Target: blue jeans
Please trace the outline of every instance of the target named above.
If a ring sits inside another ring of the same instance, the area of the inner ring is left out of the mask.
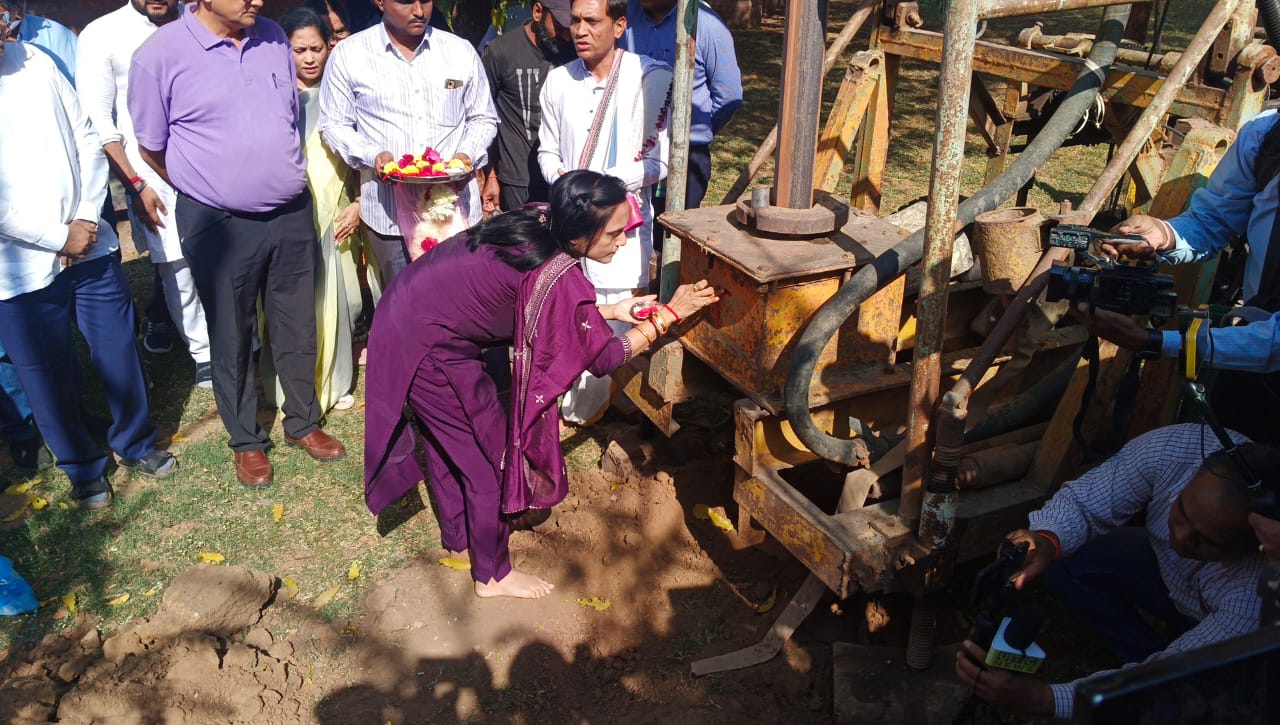
[[[156,430],[150,420],[145,381],[135,336],[133,298],[117,256],[110,255],[77,264],[59,273],[47,287],[0,301],[0,338],[7,349],[45,441],[73,485],[88,484],[104,474],[108,456],[93,442],[81,418],[82,385],[78,359],[72,336],[72,318],[90,347],[92,361],[102,380],[113,422],[107,434],[110,447],[124,459],[140,459],[155,451]]]
[[[0,438],[12,445],[32,442],[38,439],[30,404],[19,380],[17,371],[2,343],[0,343]]]
[[[1195,625],[1195,621],[1179,612],[1171,600],[1145,529],[1141,527],[1124,527],[1088,542],[1072,554],[1053,564],[1044,576],[1045,582],[1078,622],[1087,625],[1110,651],[1124,662],[1138,662],[1163,649],[1175,638]],[[1168,628],[1168,633],[1162,633],[1150,625],[1140,612],[1161,622]]]

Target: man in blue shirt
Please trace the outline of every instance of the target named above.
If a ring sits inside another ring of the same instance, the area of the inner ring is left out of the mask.
[[[9,40],[25,42],[35,46],[49,55],[63,76],[74,86],[75,81],[74,74],[76,63],[77,36],[67,27],[49,19],[27,13],[28,3],[24,0],[19,8],[17,2],[9,6],[10,19]]]
[[[1267,401],[1280,405],[1280,340],[1280,290],[1276,288],[1277,278],[1264,276],[1264,266],[1274,240],[1277,208],[1280,203],[1280,176],[1269,177],[1259,190],[1255,169],[1265,138],[1280,119],[1274,111],[1264,112],[1244,126],[1203,189],[1195,191],[1187,211],[1168,221],[1138,214],[1117,225],[1115,232],[1143,235],[1148,244],[1124,248],[1131,257],[1158,257],[1169,264],[1193,263],[1213,258],[1236,237],[1244,237],[1249,249],[1243,280],[1244,304],[1258,308],[1251,323],[1232,327],[1202,328],[1197,339],[1197,364],[1206,369],[1232,372],[1220,376],[1211,397],[1225,424],[1260,441],[1274,444],[1280,431],[1280,415]],[[1090,314],[1087,309],[1077,309],[1076,314],[1094,333],[1123,347],[1169,357],[1178,357],[1182,344],[1180,332],[1147,330],[1130,317],[1099,310]],[[1118,251],[1104,244],[1103,251],[1113,255]]]
[[[697,208],[704,197],[711,174],[710,142],[729,121],[743,101],[741,77],[730,32],[721,18],[704,2],[693,0],[698,6],[695,65],[690,134],[690,154],[685,208]],[[676,0],[629,0],[626,32],[622,39],[622,48],[675,66],[676,30]],[[655,214],[660,213],[659,202],[665,207],[665,200],[655,200]]]

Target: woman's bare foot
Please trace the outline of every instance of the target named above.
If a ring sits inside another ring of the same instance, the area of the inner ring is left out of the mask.
[[[485,598],[506,596],[518,598],[536,599],[547,595],[555,586],[538,577],[518,571],[512,570],[505,578],[496,581],[492,579],[487,583],[475,582],[474,587],[475,594],[479,597]]]

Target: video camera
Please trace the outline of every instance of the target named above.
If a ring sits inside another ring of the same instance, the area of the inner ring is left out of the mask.
[[[1024,568],[1029,547],[1027,543],[1015,543],[1006,539],[1000,543],[995,561],[981,569],[975,580],[973,601],[974,617],[967,639],[987,651],[986,661],[978,664],[984,668],[992,667],[1031,674],[1035,673],[1045,658],[1045,652],[1033,641],[1045,620],[1044,612],[1031,603],[1019,608],[1012,617],[1004,614],[1012,608],[1017,592],[1011,578]],[[975,721],[979,701],[972,693],[953,720],[953,725],[969,725]]]
[[[988,652],[985,665],[1034,674],[1045,655],[1033,641],[1044,620],[1043,612],[1032,605],[1023,606],[1011,617],[1005,614],[1012,606],[1016,590],[1011,581],[1012,577],[1024,568],[1029,544],[1003,540],[998,548],[996,560],[980,571],[975,582],[974,599],[975,615],[968,638]]]
[[[1050,271],[1046,301],[1068,300],[1088,303],[1091,307],[1128,315],[1148,315],[1159,318],[1171,318],[1175,313],[1177,302],[1172,276],[1157,273],[1154,262],[1129,260],[1123,263],[1093,253],[1094,245],[1103,242],[1118,245],[1135,244],[1145,242],[1142,236],[1112,234],[1080,225],[1060,224],[1049,230],[1049,246],[1073,250],[1093,266],[1054,266]]]

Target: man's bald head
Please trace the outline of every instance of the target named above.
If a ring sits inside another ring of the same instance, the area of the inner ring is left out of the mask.
[[[1218,451],[1208,457],[1175,501],[1169,516],[1170,544],[1180,556],[1205,561],[1216,561],[1238,557],[1252,552],[1257,544],[1247,516],[1257,507],[1257,495],[1249,489],[1252,482],[1226,451]],[[1238,450],[1251,472],[1260,479],[1264,490],[1280,490],[1280,449],[1259,444],[1250,443],[1239,446]]]

